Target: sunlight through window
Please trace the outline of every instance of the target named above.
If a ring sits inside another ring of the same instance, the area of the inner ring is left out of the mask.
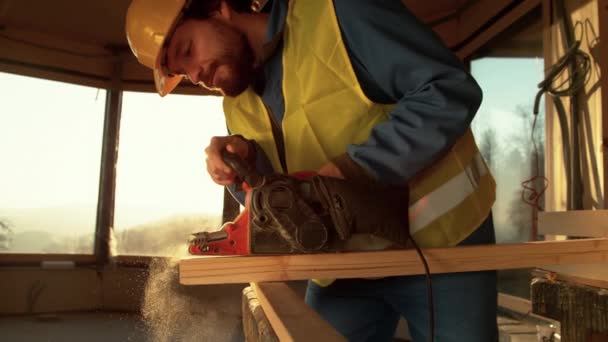
[[[116,201],[114,229],[118,254],[157,255],[185,254],[187,237],[193,232],[220,229],[224,188],[212,182],[206,171],[204,150],[213,135],[226,135],[226,127],[220,97],[204,96],[170,95],[162,99],[158,94],[126,92],[124,96],[121,122],[117,171]]]
[[[2,109],[0,113],[0,222],[0,251],[6,253],[93,253],[93,241],[95,228],[105,101],[105,90],[4,73],[0,73],[0,91],[2,95]]]

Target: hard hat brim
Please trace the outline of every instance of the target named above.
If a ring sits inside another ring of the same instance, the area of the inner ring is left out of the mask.
[[[153,70],[155,85],[157,91],[161,97],[163,97],[173,91],[183,79],[183,76],[179,75],[167,75],[160,64],[160,58],[158,58],[155,66]],[[164,53],[160,52],[159,57]]]

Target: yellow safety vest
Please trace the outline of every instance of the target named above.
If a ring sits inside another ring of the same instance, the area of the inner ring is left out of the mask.
[[[348,144],[359,144],[366,141],[374,127],[388,118],[387,112],[393,107],[374,103],[366,97],[358,82],[342,39],[332,1],[327,0],[290,1],[283,35],[284,43],[282,60],[284,73],[282,86],[285,100],[285,111],[282,123],[286,162],[289,172],[318,169],[333,158],[345,153]],[[410,181],[410,199],[409,210],[411,234],[421,247],[436,247],[455,246],[473,232],[488,216],[495,199],[495,182],[479,152],[470,128],[455,144],[448,153]],[[224,109],[228,128],[231,132],[256,141],[268,156],[275,170],[282,170],[272,131],[272,126],[267,110],[260,97],[250,88],[236,98],[224,97]]]

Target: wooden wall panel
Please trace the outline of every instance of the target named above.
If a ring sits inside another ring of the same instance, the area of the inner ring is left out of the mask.
[[[19,314],[92,310],[100,307],[101,301],[101,288],[95,270],[81,269],[49,270],[18,268],[0,268],[0,314]]]
[[[580,49],[591,57],[591,65],[589,79],[580,97],[579,151],[582,165],[581,169],[583,185],[583,207],[578,209],[587,209],[604,208],[605,204],[604,195],[604,165],[602,150],[602,89],[600,81],[600,59],[597,53],[597,42],[599,30],[598,7],[597,1],[575,0],[566,0],[566,8],[574,25],[579,25],[575,31],[575,38],[582,40]],[[546,211],[562,211],[567,209],[567,182],[563,159],[562,136],[553,101],[545,95],[546,111],[546,175],[549,180],[549,185],[546,195]],[[545,60],[545,69],[553,65],[564,55],[565,51],[562,33],[558,22],[546,17],[551,14],[549,10],[545,10]],[[562,101],[568,113],[570,104],[569,97],[561,97]],[[563,75],[558,81],[565,80]],[[553,2],[545,1],[547,5]],[[570,122],[568,127],[571,132]]]

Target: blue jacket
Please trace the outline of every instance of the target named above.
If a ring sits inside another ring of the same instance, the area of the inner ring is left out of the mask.
[[[334,5],[348,54],[360,84],[367,97],[376,103],[396,103],[388,121],[377,126],[364,144],[349,146],[347,152],[349,157],[372,177],[383,183],[404,183],[433,162],[461,136],[470,124],[481,102],[482,94],[480,88],[461,63],[433,32],[410,13],[400,0],[334,0]],[[278,121],[282,121],[284,110],[284,101],[281,87],[283,72],[281,48],[280,42],[275,51],[263,64],[264,87],[261,97]],[[286,0],[273,0],[270,12],[269,26],[266,36],[268,42],[281,33],[288,5]],[[257,169],[263,173],[272,172],[270,165],[261,148],[256,148]],[[238,193],[237,197],[242,204],[242,197]]]

